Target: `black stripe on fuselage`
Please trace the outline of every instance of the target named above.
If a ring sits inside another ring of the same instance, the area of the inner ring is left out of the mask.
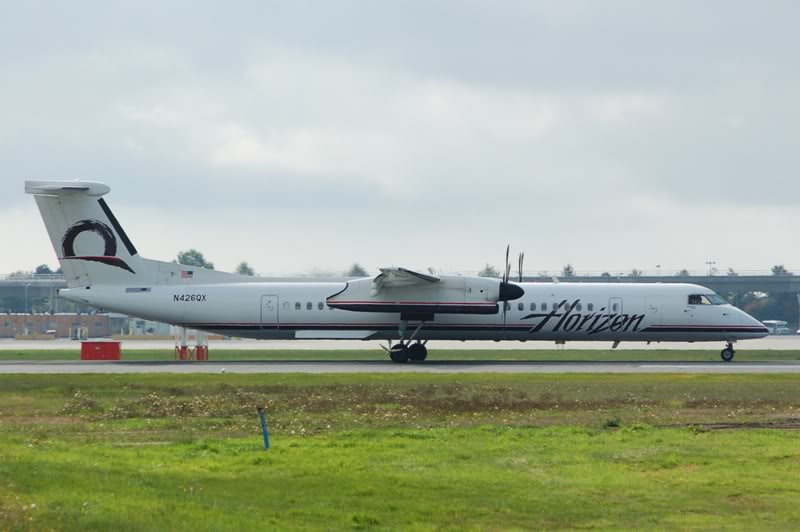
[[[706,332],[715,333],[766,333],[770,332],[765,327],[749,326],[653,326],[645,329],[641,332],[657,333],[655,332],[680,333],[702,333]]]

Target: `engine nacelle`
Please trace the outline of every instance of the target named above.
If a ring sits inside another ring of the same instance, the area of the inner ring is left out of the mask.
[[[389,312],[410,315],[455,314],[497,314],[499,310],[498,302],[502,296],[516,295],[507,299],[516,299],[524,293],[520,287],[491,278],[454,276],[440,276],[438,282],[414,282],[380,285],[370,278],[350,281],[342,291],[329,297],[326,302],[331,308],[363,312]]]

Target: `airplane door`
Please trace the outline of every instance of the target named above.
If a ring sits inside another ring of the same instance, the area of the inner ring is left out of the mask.
[[[647,306],[646,321],[648,326],[653,325],[662,325],[662,318],[661,305],[659,300],[655,299],[653,300],[649,300]]]
[[[609,300],[608,310],[610,314],[623,314],[623,302],[622,298],[614,297]]]
[[[261,325],[262,329],[268,328],[275,329],[279,329],[279,297],[276,295],[262,295],[261,300]]]

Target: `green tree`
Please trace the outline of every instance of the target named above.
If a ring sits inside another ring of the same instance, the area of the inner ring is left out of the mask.
[[[250,276],[255,276],[255,271],[245,260],[238,265],[236,269],[236,273],[243,275]]]
[[[772,274],[777,276],[792,275],[790,271],[789,273],[782,263],[781,265],[777,265],[773,266],[771,270]]]
[[[633,268],[631,272],[627,275],[630,277],[640,277],[643,275],[641,271],[635,268]]]
[[[349,269],[344,276],[351,277],[368,277],[369,275],[365,268],[364,268],[358,263],[353,263]]]
[[[186,251],[179,252],[177,258],[176,262],[183,265],[204,268],[214,270],[214,264],[206,260],[203,254],[199,251],[193,248]]]
[[[575,275],[575,271],[572,265],[570,264],[566,264],[562,269],[562,276],[565,277],[574,277]]]
[[[729,268],[726,274],[728,276],[739,276],[739,273],[737,272],[731,267],[732,268]]]
[[[677,274],[676,272],[676,277],[686,277],[690,276],[690,274],[688,270],[684,268],[685,269],[681,269]]]
[[[500,278],[501,274],[492,266],[487,263],[482,270],[478,272],[478,277]]]
[[[608,272],[602,272],[600,276],[603,277],[611,277],[610,273]]]
[[[53,272],[47,264],[42,264],[38,266],[37,266],[35,270],[34,271],[35,274],[42,275],[49,274],[53,274]]]

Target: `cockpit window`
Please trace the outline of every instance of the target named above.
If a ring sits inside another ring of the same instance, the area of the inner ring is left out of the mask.
[[[715,293],[711,294],[707,294],[708,299],[710,300],[712,304],[717,305],[724,305],[729,303],[726,299],[719,295]]]
[[[691,305],[697,305],[704,304],[703,301],[703,296],[698,294],[694,294],[696,295],[689,295],[688,300],[688,304]],[[711,303],[706,300],[705,304],[709,304]]]
[[[688,300],[688,305],[723,305],[728,303],[726,300],[717,294],[711,293],[713,294],[697,294],[689,295]]]

